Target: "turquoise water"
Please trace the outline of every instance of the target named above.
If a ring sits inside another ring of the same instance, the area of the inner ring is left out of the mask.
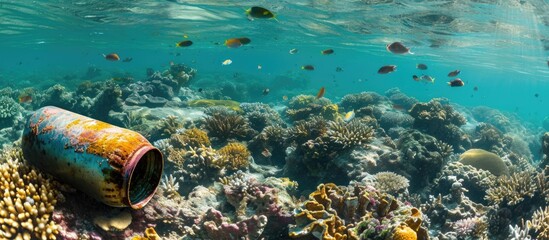
[[[449,1],[349,1],[338,3],[331,1],[260,2],[254,3],[272,9],[278,19],[247,21],[244,11],[250,4],[234,1],[194,1],[117,2],[86,1],[70,3],[1,1],[2,56],[0,66],[0,79],[4,85],[18,84],[22,87],[63,83],[61,76],[74,74],[80,76],[90,66],[101,68],[105,74],[130,73],[136,80],[143,77],[144,67],[159,69],[168,65],[170,61],[187,64],[204,73],[228,74],[247,73],[256,78],[268,79],[275,76],[291,74],[296,82],[308,82],[308,88],[299,91],[314,94],[320,86],[326,86],[328,98],[336,99],[348,93],[364,91],[383,92],[390,87],[398,87],[404,92],[421,100],[442,96],[465,106],[484,105],[519,114],[522,118],[538,123],[549,113],[543,106],[546,97],[548,76],[547,56],[548,34],[547,1],[512,2],[468,1],[461,3]],[[424,72],[437,78],[434,85],[413,82],[411,75],[423,73],[414,68],[417,63],[426,63],[430,69]],[[416,54],[412,55],[395,55],[385,51],[385,45],[395,41],[404,42]],[[446,73],[455,69],[463,70],[460,76],[465,82],[465,87],[458,89],[446,87]],[[252,44],[236,49],[228,49],[222,45],[225,39],[243,36],[251,38]],[[130,63],[104,61],[102,54],[117,52],[122,58],[133,57]],[[389,64],[398,65],[397,72],[380,76],[376,72],[380,66]],[[176,42],[183,40],[183,34],[195,43],[191,47],[183,49],[174,47]],[[300,65],[315,64],[315,72],[301,72]],[[327,48],[335,49],[335,54],[323,57],[319,52]],[[223,67],[220,63],[226,59],[233,59],[233,65]],[[300,50],[295,56],[287,53],[292,47]],[[337,66],[343,68],[343,72],[334,72]],[[261,71],[256,70],[259,63],[264,67]],[[472,91],[477,85],[479,92]]]
[[[378,127],[372,148],[356,148],[365,158],[353,158],[354,148],[335,148],[334,153],[314,159],[304,146],[319,152],[310,142],[320,141],[310,133],[302,143],[285,135],[281,143],[258,141],[263,129],[256,129],[250,136],[226,140],[212,139],[212,147],[217,151],[230,141],[244,143],[259,166],[241,169],[247,174],[258,174],[261,184],[266,184],[263,178],[274,177],[285,184],[284,177],[298,182],[296,189],[277,187],[277,191],[289,194],[281,197],[286,213],[297,215],[304,207],[299,198],[305,199],[322,182],[332,181],[343,186],[366,180],[352,169],[370,169],[372,174],[390,170],[410,180],[410,191],[398,192],[400,206],[420,206],[425,215],[423,226],[431,237],[442,239],[503,239],[515,231],[508,226],[520,226],[522,220],[532,220],[534,211],[547,205],[548,191],[540,185],[533,196],[524,197],[524,206],[488,200],[484,195],[489,187],[456,173],[459,178],[465,178],[464,187],[469,189],[469,198],[487,207],[474,213],[441,217],[424,205],[432,204],[438,193],[453,201],[449,189],[459,182],[458,194],[463,181],[454,180],[440,169],[460,159],[460,154],[471,148],[481,148],[489,133],[481,133],[482,121],[495,125],[502,135],[490,135],[496,143],[484,149],[500,155],[514,177],[524,172],[549,178],[547,139],[541,137],[549,127],[549,0],[485,0],[348,0],[244,1],[207,0],[141,1],[25,1],[0,0],[0,90],[10,88],[16,93],[5,94],[21,105],[18,117],[8,120],[0,119],[0,127],[8,130],[0,131],[0,144],[9,145],[19,139],[25,117],[40,107],[52,86],[59,84],[73,92],[73,111],[94,116],[93,107],[86,106],[95,96],[82,100],[76,91],[83,82],[103,83],[113,79],[123,89],[129,85],[117,81],[124,77],[132,78],[134,82],[148,82],[147,69],[161,72],[181,64],[197,70],[189,85],[164,107],[155,109],[139,106],[105,107],[127,117],[127,122],[118,115],[99,115],[102,120],[140,132],[159,148],[162,144],[156,141],[169,139],[193,127],[208,130],[204,119],[215,115],[215,110],[192,107],[189,100],[213,98],[236,101],[240,103],[265,103],[280,114],[280,128],[291,129],[300,123],[287,112],[298,95],[315,95],[324,86],[324,97],[339,105],[347,95],[371,91],[384,96],[388,90],[396,88],[408,96],[423,102],[445,97],[469,121],[461,126],[460,137],[470,144],[460,142],[451,133],[427,130],[402,120],[399,130]],[[151,204],[160,212],[152,220],[149,210],[132,211],[134,223],[125,229],[100,231],[92,219],[100,214],[116,215],[113,210],[70,191],[64,193],[69,201],[61,204],[52,215],[61,232],[58,239],[73,239],[75,233],[86,233],[84,239],[129,239],[151,225],[165,239],[232,239],[288,239],[289,233],[300,232],[287,220],[275,220],[269,215],[269,223],[287,226],[279,228],[268,225],[262,235],[233,236],[193,235],[189,229],[203,220],[181,209],[194,209],[193,199],[216,193],[218,202],[206,202],[234,223],[243,220],[227,196],[226,184],[220,188],[223,177],[237,177],[240,172],[225,169],[202,182],[189,179],[188,171],[207,172],[213,169],[178,169],[168,156],[164,184],[172,174],[181,187],[174,191],[177,198],[166,203],[155,198]],[[414,146],[426,148],[425,161],[435,161],[433,155],[444,155],[436,166],[427,164],[414,168],[423,161],[413,153],[407,152],[410,134],[401,129],[422,131],[423,140],[414,139]],[[379,123],[384,113],[407,115],[413,115],[386,99],[370,110]],[[471,112],[477,106],[485,106],[502,112],[510,121],[509,125],[489,120],[492,113],[474,120]],[[275,19],[248,19],[245,10],[253,6],[264,6],[276,15]],[[487,229],[479,227],[484,234],[475,235],[459,225],[472,218],[483,219]],[[166,116],[175,114],[182,123],[174,131],[154,128],[146,129],[139,125],[164,126]],[[365,127],[368,117],[357,109],[344,109],[341,103],[334,119],[320,115],[335,124],[351,110],[355,110]],[[225,39],[247,36],[252,42],[234,49],[224,46]],[[385,48],[392,42],[403,42],[413,54],[393,54]],[[448,73],[458,69],[465,86],[450,88]],[[18,98],[23,89],[33,87],[39,97],[30,102]],[[368,159],[370,153],[378,156],[376,167],[352,159]],[[386,65],[397,65],[397,71],[378,75],[378,69]],[[402,161],[397,163],[381,156],[383,151],[399,156]],[[143,114],[140,124],[130,124],[130,113]],[[434,83],[413,80],[412,75],[435,77]],[[440,144],[449,139],[453,149],[446,156]],[[538,230],[525,230],[531,237],[549,239]],[[117,52],[121,61],[107,61],[103,55]],[[88,203],[93,209],[88,212],[70,201]],[[192,40],[190,47],[175,47],[182,40]],[[311,234],[297,239],[321,239],[317,233]],[[325,108],[324,98],[310,100]],[[253,122],[253,116],[241,105],[246,113],[246,121]],[[314,65],[314,71],[301,70],[303,65]],[[415,66],[420,63],[428,65],[428,70],[420,70]],[[334,54],[322,55],[324,49],[334,49]],[[262,208],[255,205],[247,209],[249,213]],[[163,154],[175,156],[165,147]],[[298,120],[316,121],[309,116]],[[0,239],[6,236],[0,227]],[[65,224],[76,219],[77,225]],[[222,65],[229,58],[233,64]],[[379,233],[382,224],[374,226]],[[445,202],[449,209],[453,202]]]

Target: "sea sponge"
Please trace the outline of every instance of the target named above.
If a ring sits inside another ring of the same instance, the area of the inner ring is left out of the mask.
[[[223,147],[217,151],[220,157],[220,161],[215,164],[221,168],[225,168],[231,170],[237,170],[243,168],[248,167],[250,163],[250,159],[251,154],[250,153],[245,145],[240,143],[232,142]]]
[[[509,171],[506,165],[502,159],[497,155],[493,153],[486,151],[482,149],[471,149],[461,154],[459,162],[464,164],[473,166],[478,169],[486,170],[497,176],[504,175],[508,175]]]
[[[0,197],[0,239],[55,239],[58,232],[58,227],[51,217],[58,198],[59,193],[54,187],[51,180],[37,171],[32,167],[24,164],[22,154],[20,150],[10,149],[4,150],[0,157],[6,162],[0,165],[0,184],[1,188]]]
[[[229,100],[223,100],[203,99],[199,99],[197,100],[193,100],[188,102],[187,104],[191,107],[209,107],[218,106],[225,107],[231,110],[238,112],[242,112],[242,110],[240,106],[240,103],[235,101]]]
[[[131,224],[132,220],[132,216],[130,212],[126,210],[116,213],[110,216],[98,216],[93,219],[94,224],[98,226],[100,228],[105,231],[121,231],[125,229]]]
[[[393,234],[391,238],[393,240],[417,240],[417,232],[412,229],[405,224],[401,224],[401,225],[397,227],[393,230]]]

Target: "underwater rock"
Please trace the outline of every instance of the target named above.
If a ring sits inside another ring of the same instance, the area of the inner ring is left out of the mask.
[[[460,155],[460,162],[464,164],[473,166],[478,169],[486,170],[497,176],[504,175],[508,175],[509,171],[505,163],[500,157],[493,153],[486,151],[482,149],[471,149]]]

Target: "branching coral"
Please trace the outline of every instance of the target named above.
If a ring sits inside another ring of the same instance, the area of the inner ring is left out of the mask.
[[[538,187],[536,183],[535,173],[530,171],[515,173],[509,176],[505,175],[501,176],[495,181],[494,185],[487,190],[486,199],[492,203],[498,205],[502,203],[506,203],[506,205],[511,206],[518,204],[526,198],[530,198],[534,196],[538,190]]]
[[[177,132],[174,134],[172,134],[169,140],[170,145],[175,148],[182,148],[187,146],[192,147],[197,147],[204,146],[208,147],[212,145],[211,144],[206,132],[197,128],[192,128],[184,130],[183,132]]]
[[[5,239],[55,239],[58,232],[58,228],[51,217],[59,194],[49,179],[31,167],[25,165],[20,151],[12,150],[3,150],[5,151],[1,156],[6,162],[0,166],[0,183],[2,191],[0,198],[0,238]]]
[[[230,143],[216,151],[219,155],[219,160],[214,164],[221,168],[225,168],[229,170],[236,170],[248,167],[250,163],[250,157],[251,155],[247,148],[244,144],[238,143]]]
[[[152,137],[155,139],[163,138],[167,138],[171,136],[173,134],[177,132],[177,130],[183,128],[183,123],[175,116],[168,116],[158,122],[154,129],[155,135],[154,133]]]
[[[222,142],[229,139],[246,140],[252,135],[253,131],[250,127],[248,121],[242,116],[234,112],[221,109],[217,109],[209,111],[208,116],[204,120],[205,128],[208,132],[209,136],[218,140]]]
[[[374,136],[374,130],[370,127],[363,124],[357,120],[353,120],[352,122],[346,123],[342,121],[332,122],[334,121],[329,122],[328,127],[326,134],[332,143],[340,145],[342,149],[348,148],[357,145],[361,145],[371,141]]]
[[[374,92],[363,92],[361,93],[353,94],[349,94],[344,96],[339,104],[340,107],[346,111],[349,111],[354,109],[356,110],[373,105],[377,104],[386,98]]]
[[[404,177],[393,172],[379,172],[374,175],[374,187],[382,192],[386,192],[391,194],[395,194],[403,190],[406,190],[409,186],[409,180]]]
[[[457,235],[462,238],[483,239],[485,236],[488,225],[486,218],[476,217],[472,217],[470,218],[460,219],[452,224],[452,226]]]
[[[164,194],[169,198],[173,198],[177,196],[179,196],[178,189],[179,191],[179,183],[178,183],[176,178],[171,174],[169,176],[165,176],[161,183],[161,187],[163,191]]]
[[[531,220],[528,220],[526,224],[528,228],[532,229],[534,230],[536,234],[533,238],[537,237],[537,239],[549,239],[549,207],[546,206],[546,207],[542,209],[541,207],[535,212],[534,213]]]
[[[328,122],[320,117],[314,117],[306,121],[299,121],[295,123],[293,127],[289,129],[288,134],[288,141],[292,142],[293,141],[299,144],[303,143],[309,140],[315,139],[323,135],[327,132],[328,128]]]
[[[413,127],[432,135],[438,139],[452,145],[456,150],[461,148],[466,149],[470,148],[470,143],[465,134],[459,127],[460,126],[466,124],[466,119],[459,113],[452,108],[452,106],[447,103],[443,104],[443,99],[434,99],[426,103],[416,103],[409,112],[414,119]]]
[[[262,131],[265,127],[270,126],[283,126],[285,125],[278,112],[269,107],[269,105],[261,103],[242,103],[240,106],[244,112],[245,116],[248,120],[252,128],[257,131]]]

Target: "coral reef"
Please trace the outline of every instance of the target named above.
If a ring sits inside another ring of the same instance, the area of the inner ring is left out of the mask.
[[[414,181],[411,182],[411,188],[414,189],[422,188],[428,186],[441,170],[445,163],[448,161],[449,157],[452,153],[452,147],[440,141],[429,135],[420,132],[416,130],[406,130],[398,140],[397,147],[400,151],[401,155],[398,161],[384,162],[383,169],[389,171],[396,168],[395,172],[404,176],[409,179],[414,178]]]
[[[538,190],[538,185],[536,181],[536,173],[534,172],[525,171],[525,172],[514,173],[509,176],[505,175],[500,176],[494,183],[487,191],[486,196],[486,200],[494,204],[499,205],[503,203],[507,206],[512,206],[520,203],[526,198],[531,198],[535,195]]]
[[[195,223],[191,228],[187,230],[187,236],[193,239],[239,239],[248,240],[259,239],[268,221],[267,217],[263,215],[256,215],[244,220],[232,223],[220,212],[212,208],[211,208],[199,219]]]
[[[548,207],[542,208],[540,207],[539,209],[535,211],[532,217],[532,219],[527,221],[526,224],[528,228],[533,230],[535,232],[534,239],[549,239],[549,209]]]
[[[338,105],[345,111],[349,111],[353,110],[357,111],[360,109],[380,103],[382,101],[386,100],[386,98],[374,92],[361,92],[363,93],[352,94],[348,94],[344,96]]]
[[[373,186],[379,191],[388,193],[393,195],[397,195],[400,191],[406,191],[409,186],[409,180],[402,176],[392,172],[381,172],[374,174],[374,182]]]
[[[419,239],[428,239],[428,233],[421,225],[423,220],[422,213],[417,209],[389,196],[381,194],[366,186],[357,185],[348,187],[343,187],[328,183],[319,185],[315,191],[309,195],[309,200],[304,203],[300,209],[296,211],[294,217],[297,224],[290,225],[290,237],[294,238],[315,237],[319,239],[407,239],[408,233]],[[408,228],[412,229],[413,233],[408,232]]]
[[[285,126],[285,124],[278,113],[274,110],[269,107],[269,105],[261,103],[241,103],[240,106],[244,112],[245,119],[246,117],[250,123],[251,128],[252,128],[260,133],[265,127],[272,126]]]
[[[52,181],[44,175],[40,173],[32,167],[25,165],[22,154],[19,150],[11,149],[2,149],[4,151],[0,157],[5,162],[0,165],[0,182],[3,191],[0,201],[0,238],[7,239],[55,239],[58,232],[58,227],[52,219],[52,214],[59,198],[58,193]]]
[[[250,141],[248,146],[256,163],[267,164],[274,164],[279,166],[283,166],[285,162],[284,160],[285,154],[285,142],[288,134],[288,130],[277,125],[273,126],[267,126],[257,135]]]
[[[439,177],[434,182],[437,192],[444,194],[448,194],[454,181],[453,179],[457,178],[462,180],[460,183],[469,191],[465,193],[472,201],[476,202],[485,203],[484,198],[487,191],[496,179],[496,176],[486,170],[476,168],[470,165],[465,165],[459,162],[449,162],[442,170]]]
[[[412,97],[410,97],[401,92],[400,89],[396,88],[391,88],[385,92],[385,96],[389,98],[389,99],[393,104],[395,106],[400,106],[402,109],[407,110],[412,109],[413,105],[419,102],[418,100]]]
[[[204,146],[208,147],[212,145],[206,132],[197,128],[191,128],[185,130],[181,132],[177,132],[171,135],[168,141],[172,148],[182,148],[187,146],[192,147],[197,147]]]
[[[434,99],[426,103],[417,103],[409,110],[410,114],[414,119],[413,127],[433,136],[440,140],[453,146],[454,150],[462,150],[469,149],[471,145],[470,141],[465,134],[459,127],[466,123],[466,119],[461,114],[456,111],[443,99]]]
[[[288,106],[285,112],[287,117],[292,121],[297,121],[307,119],[314,116],[320,116],[328,120],[335,120],[339,117],[338,110],[338,105],[332,104],[330,100],[326,98],[317,98],[311,95],[299,95],[294,97],[289,101]]]
[[[345,149],[351,147],[364,144],[371,141],[374,136],[374,130],[370,127],[366,126],[357,120],[353,120],[352,122],[346,123],[342,121],[332,121],[328,123],[328,129],[326,133],[326,137],[334,144],[339,145],[338,147],[341,149]]]

